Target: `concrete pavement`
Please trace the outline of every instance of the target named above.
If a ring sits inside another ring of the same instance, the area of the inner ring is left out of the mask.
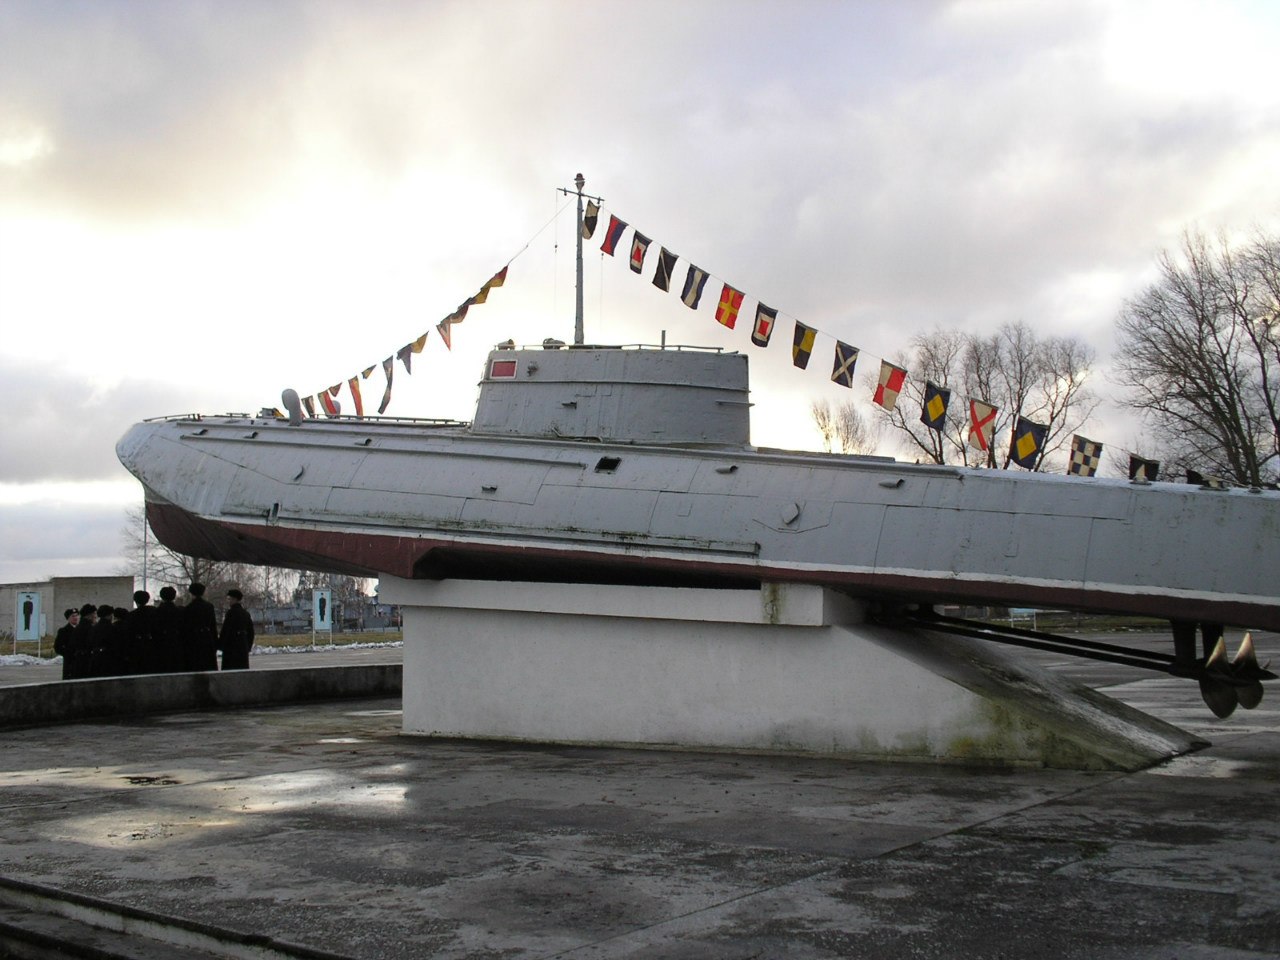
[[[736,755],[543,747],[402,737],[397,698],[183,714],[7,731],[0,769],[0,876],[75,895],[82,903],[170,922],[174,937],[196,928],[225,934],[224,945],[253,941],[296,957],[308,949],[361,958],[816,958],[1049,957],[1147,960],[1280,957],[1280,700],[1217,722],[1185,681],[1134,678],[1124,668],[1071,662],[1058,665],[1212,742],[1205,750],[1135,774],[970,768]],[[210,954],[243,956],[225,945]]]

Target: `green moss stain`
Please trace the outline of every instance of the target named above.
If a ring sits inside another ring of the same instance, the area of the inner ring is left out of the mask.
[[[783,590],[781,585],[776,583],[764,583],[761,588],[761,597],[765,622],[772,625],[777,625],[781,623],[783,618]]]
[[[944,755],[972,762],[1028,762],[1050,768],[1081,770],[1112,770],[1118,768],[1112,762],[1072,740],[1054,732],[997,702],[985,700],[977,704],[974,729],[987,731],[982,734],[969,733],[953,737],[942,746]]]

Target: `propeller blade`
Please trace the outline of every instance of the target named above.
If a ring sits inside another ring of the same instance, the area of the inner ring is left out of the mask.
[[[1235,688],[1240,707],[1251,710],[1258,706],[1262,699],[1264,690],[1260,681],[1255,681],[1243,687]]]
[[[1257,671],[1259,667],[1253,642],[1251,632],[1246,632],[1234,657],[1231,662],[1233,669],[1238,672],[1242,670]]]
[[[1199,684],[1203,700],[1218,719],[1225,719],[1233,713],[1239,702],[1238,693],[1234,686],[1206,673],[1199,678]]]
[[[1251,634],[1246,632],[1237,652],[1231,661],[1230,672],[1237,682],[1247,685],[1262,680],[1276,679],[1276,675],[1269,670],[1270,662],[1259,665]]]
[[[1225,673],[1227,668],[1225,643],[1222,637],[1219,637],[1204,665],[1207,671],[1212,671],[1221,673]]]

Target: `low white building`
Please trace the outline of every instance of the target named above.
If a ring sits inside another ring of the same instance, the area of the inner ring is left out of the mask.
[[[57,577],[41,581],[0,584],[0,636],[11,640],[17,631],[20,612],[18,602],[19,594],[30,593],[39,594],[40,635],[51,638],[64,623],[63,611],[69,607],[78,609],[86,603],[109,604],[114,607],[133,608],[134,577],[130,576],[101,576],[97,577]]]

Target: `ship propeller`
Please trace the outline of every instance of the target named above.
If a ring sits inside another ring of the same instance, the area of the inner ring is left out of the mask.
[[[1237,677],[1249,681],[1237,691],[1240,705],[1246,709],[1253,709],[1260,703],[1263,693],[1261,679],[1269,675],[1268,664],[1259,666],[1251,634],[1246,633],[1231,664],[1232,671]]]
[[[1277,678],[1265,665],[1259,665],[1251,634],[1246,633],[1234,657],[1228,662],[1224,640],[1220,637],[1205,662],[1199,677],[1200,690],[1204,701],[1218,718],[1224,719],[1232,714],[1238,705],[1247,709],[1258,707],[1263,695],[1262,680]]]

